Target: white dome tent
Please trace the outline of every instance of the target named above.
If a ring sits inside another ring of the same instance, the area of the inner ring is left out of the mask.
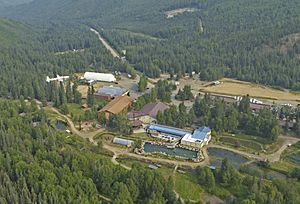
[[[84,77],[84,79],[89,80],[99,81],[108,82],[115,82],[116,80],[115,76],[113,74],[103,73],[89,72],[85,72]]]

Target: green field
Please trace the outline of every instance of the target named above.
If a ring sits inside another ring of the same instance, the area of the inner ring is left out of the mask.
[[[74,103],[66,105],[68,106],[69,114],[73,117],[71,118],[78,117],[81,115],[84,115],[84,112],[86,111],[82,110],[81,105],[77,104],[73,104]]]
[[[175,189],[175,191],[185,200],[201,201],[200,195],[203,190],[200,186],[200,185],[191,180],[191,177],[188,175],[190,174],[182,174],[176,173],[174,177]]]
[[[241,139],[232,137],[229,137],[225,136],[227,137],[222,137],[221,136],[220,141],[228,144],[234,146],[238,143],[243,147],[247,148],[251,150],[257,151],[261,151],[263,150],[263,146],[257,142],[250,140]]]

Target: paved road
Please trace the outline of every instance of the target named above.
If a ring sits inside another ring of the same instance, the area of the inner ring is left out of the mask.
[[[98,31],[92,28],[90,28],[91,31],[95,33],[98,37],[98,38],[105,47],[106,49],[110,51],[113,56],[113,57],[120,58],[120,57],[116,50],[113,49],[106,40],[102,37]]]

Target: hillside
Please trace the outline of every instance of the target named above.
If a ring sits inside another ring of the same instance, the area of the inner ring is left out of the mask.
[[[172,0],[167,2],[158,0],[153,0],[149,1],[143,0],[132,0],[124,2],[125,1],[91,0],[83,0],[79,1],[65,0],[54,0],[50,1],[44,0],[37,0],[32,3],[16,7],[6,11],[3,15],[30,22],[39,23],[45,21],[65,22],[68,21],[78,22],[101,26],[107,28],[122,28],[137,32],[148,33],[159,35],[160,32],[165,32],[172,28],[175,30],[179,27],[190,27],[195,17],[196,13],[185,15],[184,19],[173,21],[168,20],[165,11],[171,10],[178,7],[197,7],[202,5],[200,4],[196,4],[192,1]]]
[[[6,7],[20,5],[26,3],[32,2],[34,0],[0,0],[0,8],[4,8]]]
[[[28,34],[30,33],[29,28],[17,22],[6,19],[0,18],[0,35],[1,47],[7,47],[20,41],[26,37],[24,36],[27,32]]]
[[[35,26],[42,25],[62,24],[76,23],[95,27],[99,30],[103,30],[103,34],[116,49],[126,49],[128,54],[127,59],[139,70],[151,77],[158,77],[160,73],[168,72],[181,74],[194,71],[201,74],[201,80],[214,80],[224,77],[234,78],[269,85],[300,90],[300,83],[299,39],[290,41],[284,52],[280,52],[282,40],[288,36],[295,35],[300,32],[300,2],[296,0],[285,2],[278,0],[253,1],[243,0],[239,1],[233,0],[174,0],[170,1],[148,0],[115,1],[101,0],[83,0],[79,1],[65,0],[37,0],[28,4],[9,9],[2,14],[14,18],[27,21]],[[168,18],[167,14],[178,11],[194,11],[192,12],[177,12],[176,16]],[[164,39],[157,41],[152,38]],[[147,35],[135,35],[134,33]]]

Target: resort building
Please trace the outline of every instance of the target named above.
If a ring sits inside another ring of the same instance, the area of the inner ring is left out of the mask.
[[[165,104],[166,103],[159,102],[155,103],[151,103],[147,104],[139,111],[134,111],[129,113],[128,116],[129,120],[133,121],[135,120],[139,120],[143,122],[145,124],[155,123],[156,121],[156,117],[158,113],[159,112],[163,112],[171,107]]]
[[[185,136],[187,134],[192,134],[192,132],[190,131],[185,130],[177,128],[161,125],[155,124],[151,124],[145,128],[149,134],[157,135],[158,134],[168,134],[181,137]]]
[[[94,94],[95,96],[95,97],[110,101],[111,100],[115,99],[117,97],[122,96],[129,95],[129,91],[127,89],[119,87],[109,86],[103,86],[96,91],[98,92]]]
[[[147,126],[145,128],[148,134],[150,134],[154,137],[156,137],[162,140],[164,140],[170,142],[176,142],[178,143],[184,135],[188,134],[192,134],[192,132],[190,131],[184,130],[177,128],[161,125],[153,124],[151,124]]]
[[[132,104],[132,100],[129,96],[125,95],[126,96],[120,96],[116,98],[110,102],[105,106],[98,112],[99,118],[104,111],[107,121],[111,115],[117,115],[126,112],[128,109]]]
[[[207,127],[202,127],[193,131],[191,131],[160,125],[153,124],[149,125],[145,128],[148,133],[155,137],[159,138],[163,140],[167,140],[173,142],[180,141],[180,144],[184,146],[196,148],[201,148],[206,145],[208,145],[208,144],[211,139],[211,129]]]
[[[181,140],[181,145],[198,148],[202,148],[203,146],[208,145],[208,144],[211,139],[211,129],[207,127],[201,127],[201,128],[194,130],[195,131],[191,134],[186,134]]]

